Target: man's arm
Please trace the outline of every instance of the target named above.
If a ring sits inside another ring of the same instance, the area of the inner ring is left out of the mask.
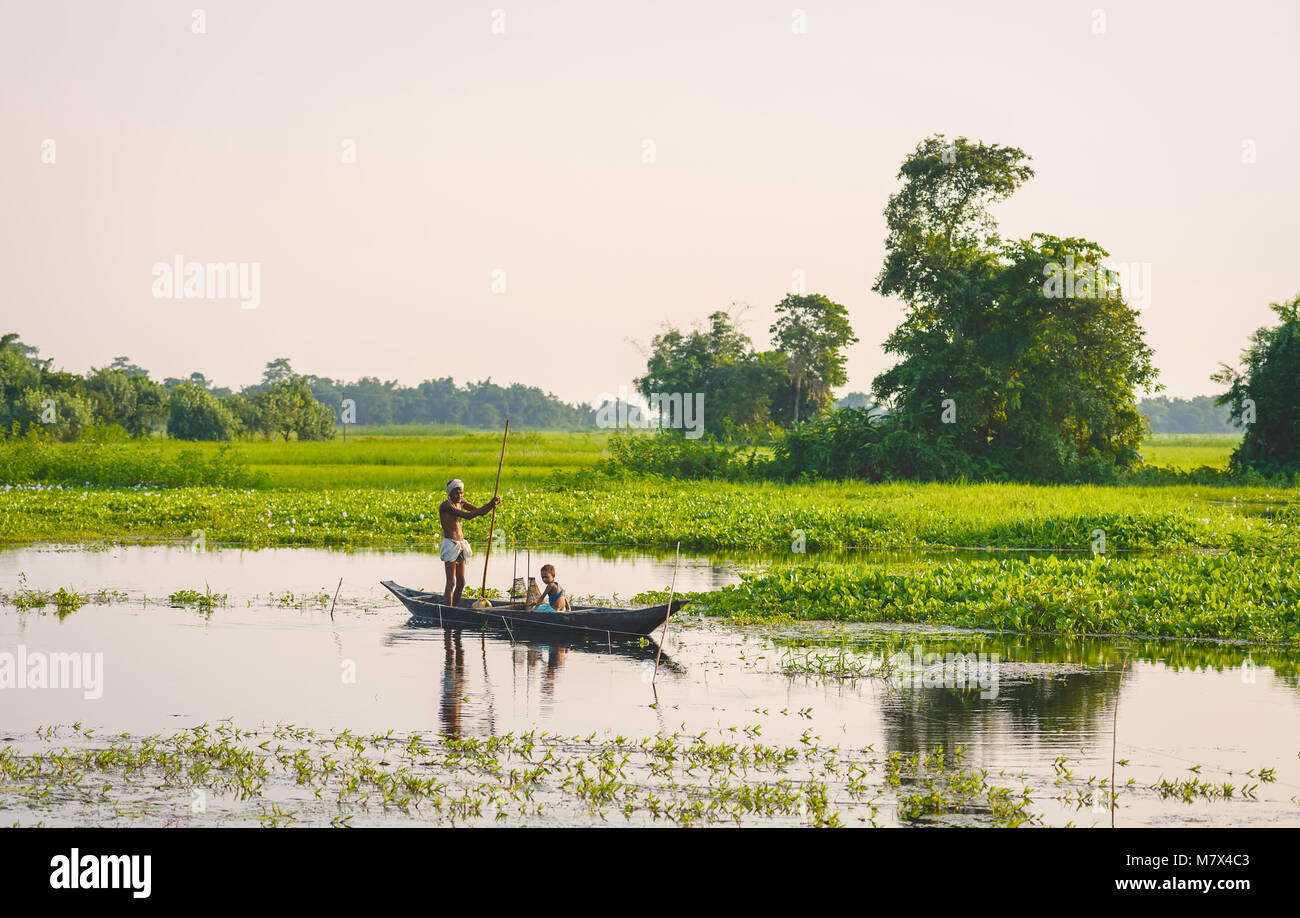
[[[464,505],[460,508],[455,507],[448,504],[447,507],[450,513],[463,519],[473,519],[488,513],[493,507],[501,502],[502,498],[498,496],[483,507],[477,507],[464,500],[460,502]]]

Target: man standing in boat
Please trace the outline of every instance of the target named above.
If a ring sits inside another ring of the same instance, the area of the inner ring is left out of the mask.
[[[476,507],[463,499],[464,487],[462,480],[453,479],[446,486],[448,497],[440,506],[439,514],[443,535],[440,556],[445,565],[447,581],[444,596],[444,605],[458,606],[466,583],[464,566],[472,554],[472,550],[462,531],[462,520],[474,519],[491,511],[502,499],[499,495],[483,507]]]

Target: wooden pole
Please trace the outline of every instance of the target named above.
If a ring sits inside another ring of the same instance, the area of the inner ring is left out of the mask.
[[[478,608],[484,608],[490,606],[485,596],[488,568],[494,532],[496,506],[494,502],[490,521],[489,539],[485,555],[484,572],[479,601],[474,605]],[[509,420],[506,420],[493,497],[494,501],[498,495],[501,473],[508,436]]]
[[[668,621],[672,613],[672,604],[675,591],[675,582],[680,554],[680,541],[677,541],[674,568],[668,603],[668,613],[665,619],[663,629],[656,655],[654,674],[652,678],[652,687],[657,679],[657,672],[668,625]]]

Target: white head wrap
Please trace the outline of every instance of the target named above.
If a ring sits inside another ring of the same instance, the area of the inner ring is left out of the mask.
[[[458,479],[454,479],[448,483],[446,490],[449,497],[455,490],[459,489],[463,490],[464,486],[462,481]]]

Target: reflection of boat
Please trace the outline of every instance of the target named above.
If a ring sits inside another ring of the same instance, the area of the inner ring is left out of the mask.
[[[501,629],[482,632],[491,646],[496,643],[524,647],[526,651],[539,650],[548,654],[558,651],[576,650],[600,656],[611,656],[639,663],[643,666],[652,665],[658,654],[660,658],[660,669],[680,675],[686,672],[686,668],[666,651],[660,652],[655,636],[634,636],[583,631],[567,634],[552,630],[532,630],[525,628],[511,632]],[[391,646],[410,641],[426,639],[431,631],[441,631],[446,642],[459,641],[464,627],[458,624],[441,624],[437,621],[413,616],[402,627],[391,630],[383,638],[384,645]]]
[[[491,607],[483,610],[473,609],[473,599],[463,598],[459,606],[449,606],[441,603],[442,594],[419,592],[384,580],[381,584],[395,594],[412,614],[423,621],[465,626],[494,627],[523,631],[543,630],[578,635],[600,636],[607,639],[619,636],[643,636],[649,634],[666,620],[670,613],[678,611],[686,604],[683,600],[674,600],[671,609],[665,604],[639,609],[620,609],[600,607],[577,607],[571,612],[543,612],[525,610],[505,600],[489,600]]]

